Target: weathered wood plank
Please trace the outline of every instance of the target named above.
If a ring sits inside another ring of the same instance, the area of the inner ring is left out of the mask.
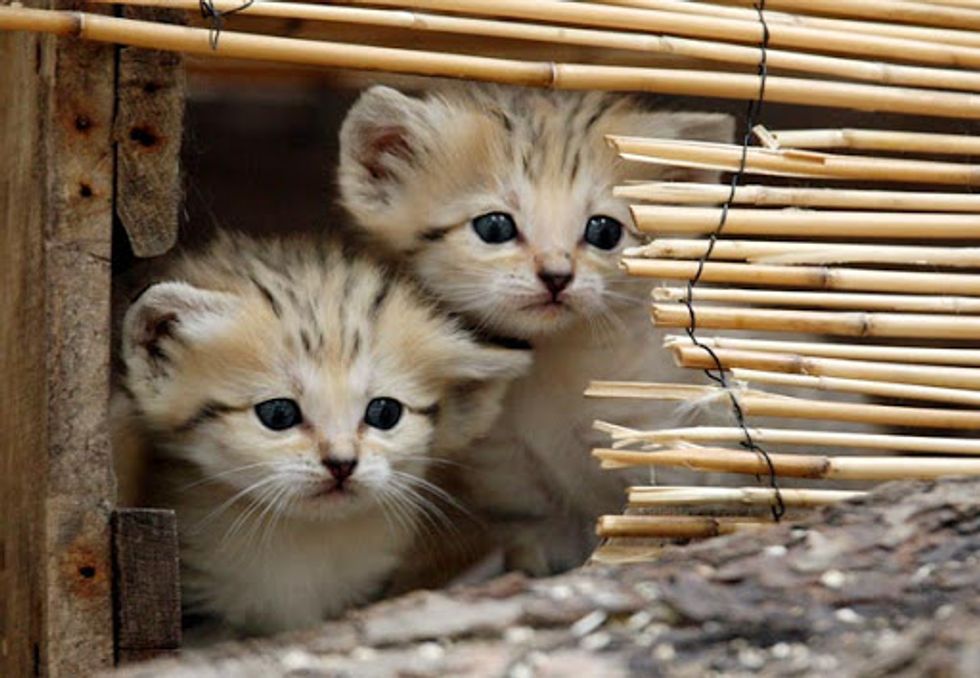
[[[112,127],[115,81],[114,47],[25,34],[0,35],[2,81],[0,87],[1,233],[0,268],[4,279],[3,344],[0,360],[0,386],[6,423],[2,435],[2,507],[4,616],[0,675],[84,676],[112,662],[111,587],[109,565],[109,516],[114,494],[108,439],[109,278],[111,245],[113,166]]]
[[[115,126],[117,143],[116,212],[128,235],[134,254],[140,257],[159,256],[176,244],[181,193],[179,159],[183,124],[184,96],[183,56],[176,53],[127,47],[119,51],[118,104]],[[170,23],[183,23],[184,13],[180,11],[127,6],[123,10],[123,17]]]
[[[174,653],[179,647],[181,638],[181,619],[178,544],[175,513],[167,510],[139,509],[119,509],[113,516],[113,568],[116,632],[116,656],[119,663],[143,660]]]
[[[112,47],[68,39],[45,41],[42,72],[47,90],[44,141],[44,276],[45,292],[46,414],[48,471],[45,504],[45,562],[46,596],[41,664],[49,676],[78,676],[112,662],[112,635],[109,518],[115,491],[108,434],[110,274],[113,170],[112,124],[115,92],[115,51]]]
[[[29,676],[35,671],[35,649],[40,645],[43,581],[36,570],[42,553],[41,500],[44,490],[46,435],[43,413],[44,409],[44,345],[36,339],[44,335],[44,286],[38,280],[43,274],[42,214],[40,197],[43,191],[42,174],[36,169],[41,141],[42,87],[36,69],[40,66],[41,38],[33,35],[0,32],[0,163],[0,393],[0,407],[5,423],[0,428],[0,676]]]

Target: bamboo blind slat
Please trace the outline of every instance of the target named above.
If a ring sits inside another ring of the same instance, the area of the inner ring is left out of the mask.
[[[980,195],[951,193],[796,187],[781,187],[758,185],[744,185],[736,188],[732,204],[748,204],[752,205],[839,208],[878,210],[896,210],[946,212],[980,212]],[[615,187],[614,195],[627,199],[672,204],[697,205],[719,205],[729,200],[730,188],[719,184],[672,182],[648,182]]]

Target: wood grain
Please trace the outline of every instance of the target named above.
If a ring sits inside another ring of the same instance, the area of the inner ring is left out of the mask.
[[[176,517],[172,511],[148,509],[119,509],[113,516],[113,550],[116,633],[116,654],[119,664],[172,654],[179,648],[181,639],[181,615],[179,581],[179,565]]]

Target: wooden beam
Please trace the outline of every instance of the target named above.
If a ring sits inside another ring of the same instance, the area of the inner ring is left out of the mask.
[[[112,665],[112,643],[109,516],[114,497],[107,424],[108,397],[110,268],[113,178],[112,128],[115,79],[115,48],[66,38],[7,33],[0,35],[0,201],[0,266],[5,300],[0,305],[0,401],[6,422],[0,437],[0,600],[2,605],[0,675],[86,676]],[[37,1],[43,7],[68,5]]]

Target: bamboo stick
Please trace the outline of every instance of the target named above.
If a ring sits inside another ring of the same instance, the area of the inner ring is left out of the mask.
[[[697,328],[799,332],[847,336],[934,339],[952,339],[980,341],[980,318],[966,316],[931,314],[874,313],[863,312],[821,311],[703,306],[698,304],[695,309]],[[691,316],[686,306],[678,303],[656,303],[652,305],[651,317],[656,327],[689,328]]]
[[[748,388],[749,383],[754,382],[825,391],[833,391],[882,396],[907,400],[921,400],[973,406],[980,406],[980,391],[963,389],[941,388],[890,382],[792,374],[737,368],[730,371],[739,384],[730,391],[737,398],[747,396],[777,396]],[[585,393],[586,397],[685,401],[706,400],[715,397],[728,397],[729,391],[715,386],[659,383],[604,381],[592,381]]]
[[[792,387],[880,396],[908,400],[934,401],[976,407],[980,407],[980,391],[934,387],[888,382],[791,374],[737,368],[730,370],[735,379],[748,383],[754,382]]]
[[[974,31],[889,23],[879,21],[833,18],[775,11],[767,7],[765,14],[767,25],[786,24],[848,33],[852,35],[867,34],[930,42],[936,41],[967,46],[980,46],[980,34]],[[637,8],[656,9],[701,15],[718,16],[749,21],[758,21],[758,14],[754,9],[721,6],[683,0],[599,0],[604,4]]]
[[[575,25],[610,28],[757,44],[762,40],[762,28],[757,18],[749,20],[719,16],[698,15],[694,16],[683,11],[667,11],[610,6],[591,3],[571,3],[552,0],[480,0],[463,4],[455,0],[345,0],[335,4],[364,5],[432,10],[479,16],[490,16]],[[769,26],[769,46],[775,49],[787,48],[852,55],[957,67],[980,67],[980,50],[956,44],[896,38],[866,33],[856,35],[845,31],[829,30],[778,22]]]
[[[855,263],[900,264],[915,266],[980,267],[980,247],[940,247],[821,243],[793,241],[752,241],[723,239],[716,241],[711,249],[711,260],[730,260],[754,263],[783,265]],[[709,242],[703,239],[662,238],[642,246],[626,249],[623,253],[626,258],[641,257],[679,259],[701,259],[708,250]]]
[[[980,165],[851,155],[838,155],[802,150],[776,150],[761,148],[748,148],[746,154],[746,172],[753,174],[810,178],[962,185],[972,186],[980,183]],[[624,158],[639,162],[676,166],[734,171],[739,170],[743,149],[740,145],[692,141],[628,137],[613,135],[606,138]]]
[[[893,425],[956,429],[980,429],[980,411],[970,411],[841,402],[830,402],[790,397],[743,389],[737,389],[730,392],[746,415],[786,418],[828,420],[883,425]],[[725,398],[726,392],[722,389],[701,386],[699,390],[675,391],[663,384],[597,382],[587,392],[588,396],[690,401],[715,395]]]
[[[761,445],[774,444],[885,450],[911,453],[963,455],[968,456],[980,455],[980,440],[971,438],[959,438],[848,432],[814,431],[808,430],[759,428],[749,427],[753,441]],[[713,427],[705,426],[647,431],[640,431],[596,423],[596,428],[611,432],[613,439],[625,443],[641,442],[659,446],[675,446],[690,443],[742,442],[746,436],[742,427]]]
[[[811,207],[938,212],[980,212],[980,194],[863,190],[828,188],[781,187],[757,185],[737,186],[732,199],[733,204],[777,206]],[[614,187],[614,196],[626,199],[670,204],[719,205],[727,202],[731,193],[730,187],[718,184],[686,182],[648,182]]]
[[[672,506],[700,506],[714,504],[736,504],[752,506],[768,506],[777,502],[776,491],[771,488],[753,487],[740,487],[736,488],[693,486],[686,487],[664,486],[637,486],[628,488],[628,501],[631,506],[641,508]],[[867,492],[859,491],[787,488],[779,490],[779,496],[786,507],[812,507],[823,506],[856,499],[867,496]]]
[[[895,363],[923,363],[939,365],[974,366],[980,368],[980,350],[971,349],[881,345],[877,344],[857,345],[853,344],[785,341],[721,337],[699,337],[699,342],[714,348],[782,354],[801,356],[871,361],[883,361]],[[671,350],[677,347],[694,345],[688,337],[681,335],[669,335],[664,338],[664,347]]]
[[[796,287],[829,290],[885,292],[902,292],[924,294],[951,294],[973,296],[980,294],[980,275],[952,273],[936,273],[905,271],[885,271],[817,266],[783,266],[719,262],[710,261],[704,264],[700,280],[709,283],[744,284]],[[620,263],[630,275],[649,278],[691,280],[698,271],[698,262],[654,259],[636,259],[626,258]]]
[[[399,28],[408,30],[592,47],[661,54],[753,66],[758,63],[759,55],[757,48],[717,42],[616,31],[572,28],[419,13],[407,10],[328,6],[291,2],[253,3],[238,12],[244,15]],[[974,72],[912,66],[838,58],[771,49],[766,56],[771,68],[887,84],[970,91],[980,91],[980,74]],[[88,0],[93,4],[122,4],[199,11],[199,0]],[[219,12],[242,8],[241,0],[214,0],[212,4]]]
[[[839,129],[814,129],[773,131],[769,132],[781,148],[815,149],[842,148],[857,150],[887,151],[932,154],[965,155],[980,155],[980,137],[957,134],[944,134],[867,129],[843,128]]]
[[[707,288],[698,286],[691,291],[694,302],[714,302],[768,306],[846,309],[858,309],[865,311],[913,312],[939,314],[980,314],[980,298],[969,297],[836,293],[718,288]],[[683,288],[669,288],[657,287],[652,292],[654,300],[660,302],[682,302],[687,300],[687,290]]]
[[[534,62],[264,36],[223,31],[220,43],[212,50],[207,30],[80,13],[8,7],[0,7],[0,29],[45,32],[103,42],[202,55],[418,75],[460,78],[518,85],[577,90],[641,91],[665,94],[751,99],[757,96],[759,84],[758,76],[704,71]],[[768,101],[962,118],[980,118],[980,100],[971,95],[904,88],[850,84],[771,76],[767,80],[766,89]]]
[[[702,539],[739,532],[759,529],[774,522],[770,519],[743,517],[738,518],[699,516],[640,516],[604,515],[599,517],[596,530],[597,535],[602,538],[625,537],[638,537],[672,539]]]
[[[838,359],[723,348],[713,348],[714,353],[726,368],[743,368],[819,376],[839,377],[980,390],[980,369],[965,367],[952,367]],[[700,368],[715,368],[714,360],[701,348],[688,344],[676,343],[671,346],[676,361],[683,367]]]
[[[767,0],[767,6],[775,10],[782,10],[815,14],[829,14],[835,16],[863,18],[921,25],[975,30],[980,29],[980,11],[972,9],[903,0],[877,0],[870,2],[863,0]],[[721,2],[740,5],[751,5],[751,0],[721,0]]]
[[[809,455],[770,453],[769,457],[778,476],[817,479],[876,481],[934,479],[949,476],[980,476],[980,459],[948,457],[907,458],[903,457],[864,457]],[[593,449],[593,455],[600,459],[604,468],[623,468],[635,466],[653,466],[676,467],[707,472],[721,472],[754,475],[767,475],[770,469],[761,454],[725,448],[696,447],[689,449],[664,449],[646,452],[605,449]]]

